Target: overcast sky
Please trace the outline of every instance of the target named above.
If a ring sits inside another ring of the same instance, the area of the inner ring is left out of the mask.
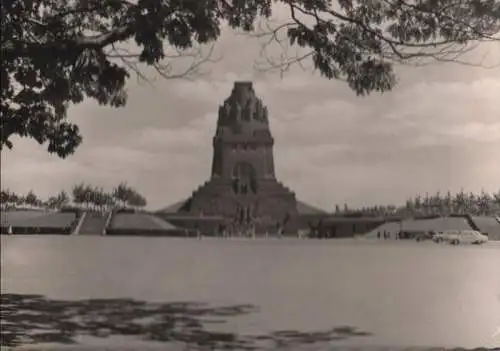
[[[276,174],[280,181],[294,190],[300,199],[328,210],[345,202],[357,206],[373,204],[401,203],[409,196],[419,193],[464,189],[468,191],[497,191],[500,187],[500,69],[481,69],[453,64],[422,67],[407,67],[398,69],[400,82],[393,92],[382,95],[376,93],[367,98],[356,97],[342,82],[330,81],[297,68],[289,72],[281,79],[278,75],[264,75],[255,71],[254,64],[260,53],[257,41],[226,33],[216,47],[216,55],[223,54],[222,60],[207,67],[211,73],[193,81],[157,79],[152,87],[129,80],[129,104],[124,108],[116,109],[98,106],[90,101],[70,110],[70,119],[78,123],[84,136],[84,142],[73,156],[63,160],[46,153],[44,147],[31,140],[15,140],[15,150],[2,152],[2,187],[24,193],[32,189],[43,198],[62,189],[69,191],[76,182],[87,182],[110,189],[121,181],[126,181],[146,196],[152,209],[160,208],[189,196],[196,187],[210,176],[212,149],[211,141],[215,130],[218,107],[229,94],[235,80],[253,80],[256,93],[269,108],[271,129],[275,139],[275,154]],[[488,47],[489,56],[500,58],[500,50]]]

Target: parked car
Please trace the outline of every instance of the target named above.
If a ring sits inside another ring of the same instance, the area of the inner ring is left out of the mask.
[[[488,241],[488,237],[480,232],[472,230],[459,230],[457,231],[454,230],[450,231],[446,231],[437,233],[433,238],[434,242],[447,242],[456,245],[461,243],[472,244],[482,244]]]
[[[488,242],[488,236],[485,235],[477,231],[472,230],[468,231],[460,231],[460,233],[450,238],[450,243],[456,245],[461,243],[472,244],[482,244]]]

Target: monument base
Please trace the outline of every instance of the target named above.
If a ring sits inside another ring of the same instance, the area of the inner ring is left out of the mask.
[[[238,232],[250,230],[260,234],[269,233],[278,233],[281,229],[284,234],[296,234],[298,229],[298,219],[297,202],[294,193],[274,178],[262,179],[257,179],[257,192],[244,195],[238,195],[234,193],[232,180],[214,177],[196,189],[192,195],[179,209],[176,213],[187,215],[191,217],[210,217],[215,216],[224,218],[226,227]]]

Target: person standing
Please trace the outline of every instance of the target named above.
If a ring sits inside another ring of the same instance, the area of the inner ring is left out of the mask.
[[[283,234],[283,227],[280,222],[277,223],[278,233],[278,238],[281,238]]]

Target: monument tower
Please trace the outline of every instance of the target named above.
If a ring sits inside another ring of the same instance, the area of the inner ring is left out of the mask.
[[[254,223],[258,230],[271,230],[279,224],[285,224],[285,231],[293,231],[298,214],[295,194],[276,179],[273,152],[274,140],[270,131],[268,110],[256,95],[251,82],[236,82],[230,95],[219,108],[216,132],[213,141],[213,155],[211,175],[210,179],[193,192],[190,198],[184,202],[177,212],[199,216],[221,216],[235,223]]]

